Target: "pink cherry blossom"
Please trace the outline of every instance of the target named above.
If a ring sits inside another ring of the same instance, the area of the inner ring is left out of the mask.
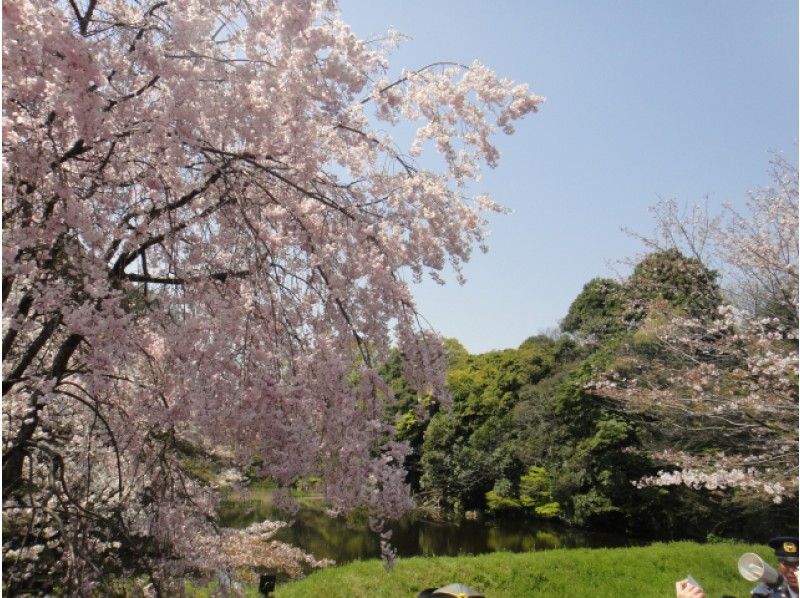
[[[287,486],[308,475],[320,475],[332,508],[343,511],[364,504],[376,515],[397,516],[411,504],[402,466],[405,447],[386,442],[390,432],[383,418],[390,392],[375,370],[394,343],[407,357],[415,385],[444,399],[441,344],[421,325],[405,278],[435,277],[449,264],[458,273],[474,247],[485,242],[484,211],[498,209],[486,196],[471,197],[468,183],[499,158],[491,139],[498,129],[510,133],[513,121],[537,110],[543,99],[478,63],[417,65],[397,80],[388,80],[388,49],[357,38],[330,1],[251,0],[71,1],[20,0],[3,4],[3,318],[3,479],[4,521],[16,531],[6,540],[7,583],[22,588],[37,576],[58,576],[68,593],[87,593],[124,552],[126,569],[148,572],[157,590],[191,564],[192,538],[213,532],[214,491],[184,472],[185,450],[228,447],[237,465],[260,463],[259,473]],[[400,147],[390,134],[394,123],[416,121],[419,150]],[[412,157],[431,148],[443,156],[444,169],[434,172]],[[52,552],[49,559],[33,559],[42,544]],[[158,558],[141,549],[151,542]]]
[[[653,249],[677,248],[721,272],[727,300],[712,316],[701,319],[678,316],[665,319],[665,312],[653,310],[642,330],[653,337],[657,350],[643,358],[634,351],[626,353],[622,362],[624,374],[615,371],[599,377],[591,386],[595,392],[616,401],[627,410],[657,416],[662,432],[678,444],[656,455],[669,468],[639,483],[665,485],[681,484],[712,489],[734,487],[778,503],[798,492],[798,176],[796,168],[780,158],[772,162],[772,185],[752,192],[746,210],[738,212],[729,208],[714,217],[699,206],[682,215],[675,202],[663,202],[655,208],[660,237],[644,241]],[[679,450],[681,445],[726,445],[726,453]]]

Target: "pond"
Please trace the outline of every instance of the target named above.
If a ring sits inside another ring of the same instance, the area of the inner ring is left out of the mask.
[[[449,556],[486,553],[498,551],[522,552],[562,548],[627,546],[638,543],[620,535],[589,532],[549,522],[511,521],[507,520],[443,522],[432,521],[416,517],[410,517],[404,520],[392,523],[392,543],[400,557],[417,556]],[[276,539],[295,545],[319,558],[333,559],[339,564],[355,560],[379,558],[380,554],[378,535],[369,529],[366,518],[332,518],[327,515],[319,500],[306,498],[300,501],[301,508],[294,516],[292,525],[280,530]],[[256,488],[222,503],[219,514],[221,526],[240,528],[265,519],[288,520],[287,515],[283,514],[272,505],[270,490]]]

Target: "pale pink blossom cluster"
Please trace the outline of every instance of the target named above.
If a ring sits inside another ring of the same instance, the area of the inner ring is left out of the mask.
[[[766,328],[762,322],[748,320],[742,313],[727,307],[720,310],[720,321],[703,323],[677,318],[656,328],[662,351],[658,356],[649,355],[645,361],[632,351],[626,355],[622,372],[612,371],[589,384],[586,389],[617,402],[627,410],[658,417],[661,432],[679,446],[728,444],[734,453],[692,453],[673,450],[656,455],[660,461],[673,464],[678,468],[641,481],[646,484],[668,485],[679,484],[712,489],[735,487],[762,494],[779,502],[783,494],[796,494],[798,486],[797,385],[798,359],[796,343],[788,339],[786,333],[774,334],[782,328],[772,320]],[[738,323],[734,325],[728,320],[734,313]]]
[[[20,0],[3,4],[3,498],[12,535],[4,550],[21,551],[46,539],[44,529],[59,529],[59,541],[40,565],[72,592],[84,592],[106,569],[104,542],[111,537],[122,544],[126,567],[149,572],[156,586],[179,570],[178,559],[152,560],[144,548],[150,538],[159,552],[183,557],[214,506],[214,492],[182,472],[181,450],[227,445],[238,464],[262,463],[259,473],[287,486],[306,475],[319,475],[333,508],[340,511],[366,504],[373,512],[395,517],[411,504],[402,466],[407,447],[386,443],[385,403],[392,397],[376,370],[394,343],[405,355],[420,391],[443,394],[442,346],[420,323],[404,274],[417,279],[460,267],[484,241],[484,211],[499,209],[485,195],[472,196],[468,183],[478,179],[481,164],[495,165],[499,156],[491,137],[538,108],[543,100],[477,63],[466,66],[436,63],[389,80],[386,47],[361,41],[339,17],[335,1],[249,0],[180,0],[161,2]],[[418,119],[417,146],[401,149],[391,136],[392,123]],[[414,157],[430,148],[442,155],[441,173],[422,167]],[[36,577],[12,566],[5,577],[22,589]],[[14,520],[19,509],[56,502]]]
[[[661,470],[654,475],[642,478],[634,483],[637,487],[685,485],[694,488],[704,488],[710,490],[732,488],[753,491],[769,498],[776,504],[781,504],[793,488],[785,486],[782,480],[786,478],[780,474],[776,476],[765,475],[760,458],[749,456],[730,456],[720,453],[713,455],[699,455],[670,450],[657,454],[658,459],[662,461],[681,464],[681,468],[669,471]]]
[[[652,249],[676,248],[719,269],[727,286],[729,300],[707,317],[669,316],[654,310],[641,325],[641,331],[655,341],[656,350],[644,357],[632,349],[624,353],[614,370],[600,375],[588,387],[591,391],[614,400],[628,410],[655,416],[672,447],[657,457],[673,467],[638,483],[664,485],[680,484],[711,489],[736,487],[779,502],[798,493],[798,180],[797,169],[779,158],[773,162],[773,186],[753,192],[746,215],[729,210],[714,218],[698,206],[682,216],[675,202],[664,202],[657,207],[660,239],[644,239]],[[708,446],[725,446],[725,453],[707,453],[701,449]]]
[[[224,528],[217,533],[204,532],[198,533],[190,538],[195,550],[186,557],[191,569],[206,578],[215,575],[219,578],[253,584],[258,583],[258,572],[280,573],[292,577],[298,577],[310,569],[327,567],[335,563],[327,558],[319,560],[296,547],[274,540],[274,535],[288,523],[278,521],[263,521],[241,529]],[[204,557],[208,554],[214,554],[217,558],[209,559]]]

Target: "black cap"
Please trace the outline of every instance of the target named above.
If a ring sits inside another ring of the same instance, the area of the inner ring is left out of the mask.
[[[767,544],[775,550],[775,554],[779,561],[798,563],[798,536],[780,536],[771,539]]]

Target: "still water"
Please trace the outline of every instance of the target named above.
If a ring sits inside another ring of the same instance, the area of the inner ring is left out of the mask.
[[[634,543],[628,538],[611,534],[592,533],[548,522],[481,521],[437,522],[413,517],[392,524],[392,543],[400,557],[417,556],[447,556],[488,553],[498,551],[522,552],[561,548],[627,546]],[[330,558],[341,564],[354,560],[378,558],[380,553],[378,536],[369,529],[365,518],[346,519],[329,517],[317,502],[304,500],[304,506],[295,514],[292,525],[280,530],[276,539],[298,546],[318,558]],[[273,507],[269,490],[255,490],[223,503],[220,509],[220,522],[222,526],[239,528],[266,519],[289,520]]]

